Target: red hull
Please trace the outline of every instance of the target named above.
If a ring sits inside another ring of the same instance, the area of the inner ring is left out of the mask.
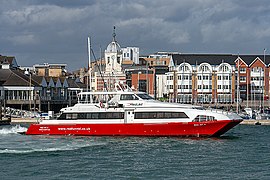
[[[25,135],[68,135],[91,136],[191,136],[202,137],[219,136],[223,134],[241,122],[243,120],[232,120],[230,121],[226,120],[221,121],[194,122],[184,123],[173,123],[151,124],[59,124],[55,125],[47,124],[31,124],[27,131]]]

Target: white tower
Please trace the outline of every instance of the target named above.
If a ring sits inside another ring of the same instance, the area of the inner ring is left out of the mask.
[[[108,45],[106,51],[105,49],[105,54],[106,70],[105,70],[106,72],[115,73],[120,72],[122,71],[121,67],[122,61],[122,51],[120,46],[117,42],[115,36],[116,38],[115,27],[114,25],[113,36],[113,41]]]

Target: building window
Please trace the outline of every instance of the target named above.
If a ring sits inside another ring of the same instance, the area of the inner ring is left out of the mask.
[[[203,78],[203,80],[208,80],[209,78],[209,76],[208,75],[204,75]]]
[[[167,76],[167,80],[173,80],[173,76],[172,75],[168,75],[170,76]]]
[[[239,86],[240,90],[246,90],[247,88],[247,86],[245,85],[241,85]]]
[[[184,65],[180,67],[180,71],[187,72],[185,71],[189,71],[189,67],[185,65]]]
[[[264,77],[251,77],[251,80],[254,81],[261,81],[259,80],[263,81],[264,79]]]
[[[246,73],[246,68],[240,68],[240,73]]]
[[[250,70],[253,72],[261,73],[260,72],[262,73],[263,72],[263,68],[259,67],[255,67]]]
[[[240,81],[245,82],[246,80],[246,76],[240,76]]]
[[[210,71],[209,67],[204,65],[200,67],[200,71],[205,72]]]
[[[167,85],[167,89],[173,89],[173,85]]]
[[[203,85],[203,89],[208,89],[208,85]]]
[[[229,67],[226,65],[222,65],[219,70],[219,71],[224,72],[228,72],[229,71]]]

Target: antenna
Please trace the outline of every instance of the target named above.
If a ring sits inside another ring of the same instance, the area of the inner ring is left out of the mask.
[[[114,25],[113,30],[113,35],[112,33],[113,38],[113,42],[116,42],[116,35],[115,31],[116,27]]]

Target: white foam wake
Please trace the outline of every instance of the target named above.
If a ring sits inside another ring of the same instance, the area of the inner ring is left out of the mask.
[[[4,149],[0,149],[0,154],[24,154],[38,152],[49,152],[66,151],[72,151],[87,147],[102,145],[106,144],[104,143],[96,143],[94,142],[90,143],[82,142],[82,144],[73,144],[75,143],[70,144],[66,144],[61,146],[61,145],[57,147],[45,147],[39,148],[37,147],[17,149],[10,149],[8,148]]]
[[[19,125],[14,125],[16,126],[6,126],[0,129],[0,135],[3,134],[3,135],[10,134],[17,134],[19,132],[23,132],[27,131],[27,128],[25,127],[23,127]]]
[[[49,152],[64,151],[69,151],[76,150],[82,147],[70,148],[64,148],[58,147],[60,148],[52,148],[36,149],[6,149],[0,150],[0,154],[6,154],[4,153],[11,154],[23,154],[37,152]]]

